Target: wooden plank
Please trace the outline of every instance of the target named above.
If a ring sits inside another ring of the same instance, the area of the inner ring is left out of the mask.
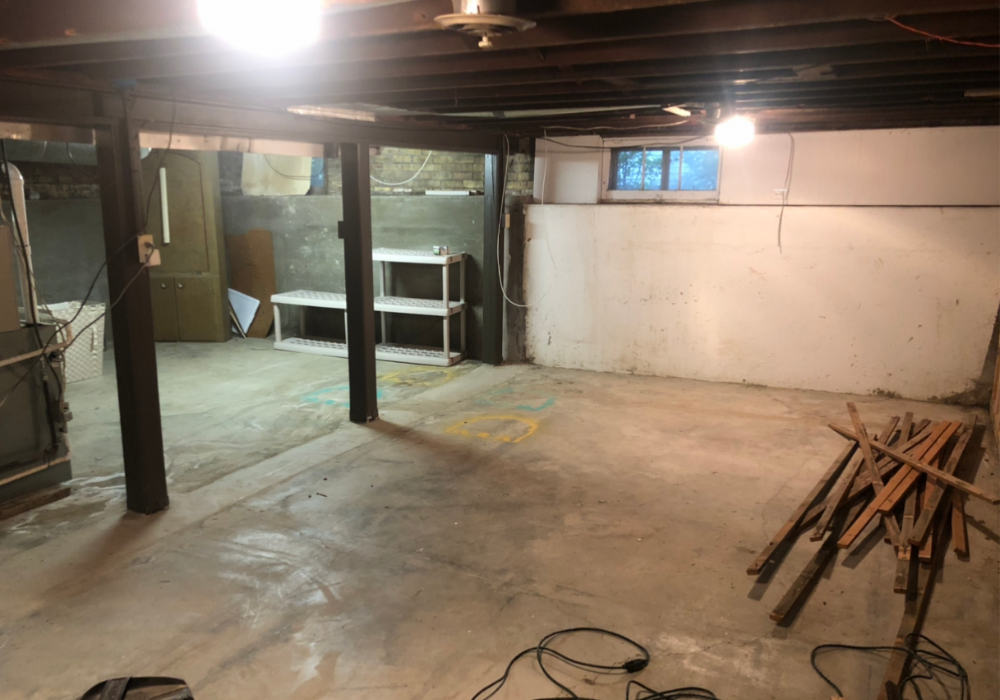
[[[798,528],[800,532],[812,526],[824,513],[827,504],[825,501],[812,507],[803,518]],[[911,450],[929,437],[932,431],[928,427],[930,421],[922,421],[922,426],[911,439],[904,444],[900,449]],[[870,481],[863,474],[855,483],[847,498],[847,502],[852,502],[863,494],[870,486]],[[883,477],[886,476],[899,466],[899,462],[883,456],[878,462],[880,473]]]
[[[901,545],[897,550],[897,564],[893,590],[898,593],[904,593],[909,589],[910,573],[913,569],[911,564],[913,548],[907,545],[908,537],[911,531],[916,513],[917,503],[915,497],[908,497],[904,505],[904,511],[900,531],[900,539]],[[904,440],[908,439],[912,425],[913,415],[910,411],[904,415],[903,424],[901,428],[901,434]]]
[[[880,512],[885,513],[891,512],[895,507],[905,496],[907,491],[917,480],[922,474],[918,471],[905,466],[903,470],[905,477],[903,481],[896,489],[878,508]],[[928,452],[924,454],[923,459],[936,470],[940,469],[939,465],[941,453],[950,438],[961,429],[962,423],[952,422],[949,426],[937,439]]]
[[[981,499],[993,505],[1000,504],[1000,497],[977,487],[963,480],[953,476],[910,456],[900,452],[877,441],[872,441],[872,447],[920,471],[933,477],[937,480],[955,488],[963,492]]]
[[[837,477],[851,458],[857,447],[857,442],[847,444],[813,488],[769,542],[765,548],[747,569],[747,575],[757,575],[769,561],[774,552],[787,538],[793,534],[805,514],[817,499]]]
[[[899,649],[912,648],[910,640],[920,632],[931,596],[937,568],[940,566],[941,556],[932,561],[919,563],[916,585],[907,593],[904,605],[904,613],[893,645]],[[895,700],[900,696],[892,694],[894,689],[898,688],[906,672],[909,660],[909,654],[893,651],[876,700]]]
[[[873,454],[871,450],[867,433],[854,402],[847,402],[847,408],[858,438],[858,442],[876,497],[883,489],[884,485]],[[894,546],[898,546],[902,541],[899,527],[893,515],[889,513],[882,516],[883,523],[890,541]],[[899,418],[895,418],[892,424],[893,430]]]
[[[904,499],[923,474],[915,470],[907,470],[905,464],[903,468],[897,476],[901,476],[901,480],[894,489],[892,493],[887,495],[880,499],[882,502],[878,505],[877,510],[881,513],[888,513],[895,509],[900,502]],[[935,455],[935,458],[928,460],[929,464],[935,468],[939,468],[939,459],[940,455]]]
[[[913,548],[908,546],[902,546],[897,549],[897,555],[896,570],[894,578],[893,589],[895,593],[904,593],[908,590],[910,581],[910,573],[912,569],[913,560],[912,553]]]
[[[912,449],[916,455],[923,456],[931,450],[942,433],[947,429],[949,424],[946,421],[934,427],[929,433],[923,436],[924,439],[919,441]],[[910,471],[904,468],[891,479],[869,507],[876,508],[886,499],[892,496],[901,483],[905,480]],[[912,440],[916,442],[920,436]]]
[[[259,300],[260,306],[249,328],[245,329],[247,336],[255,338],[266,338],[274,319],[274,308],[270,297],[277,292],[275,264],[271,231],[260,229],[252,229],[240,236],[226,236],[225,241],[230,263],[230,287]]]
[[[844,503],[856,479],[861,468],[863,459],[860,454],[855,456],[848,468],[827,501],[823,514],[810,537],[810,541],[817,541],[823,538],[824,534],[829,528],[835,514]]]
[[[826,540],[796,579],[771,613],[769,618],[778,623],[782,623],[800,607],[805,597],[811,589],[816,579],[825,569],[837,551],[836,543],[840,533],[847,523],[851,523],[865,505],[862,500],[849,508],[845,516],[840,517]]]
[[[0,521],[4,520],[65,498],[70,495],[71,491],[70,487],[63,485],[58,485],[36,491],[0,504]]]
[[[844,504],[859,473],[861,466],[862,455],[855,455],[854,462],[850,465],[841,481],[830,496],[825,506],[824,512],[809,540],[815,541],[822,539],[824,532],[828,529],[837,510]],[[884,428],[880,436],[886,440],[890,437],[898,421],[898,417],[893,417]],[[873,473],[878,474],[877,465]],[[881,487],[881,476],[878,476],[879,483]]]
[[[931,536],[926,538],[922,544],[917,548],[918,552],[918,558],[922,561],[930,561],[933,556],[934,543],[937,538],[938,529],[940,526],[940,521],[934,520],[931,526]],[[922,511],[928,507],[929,495],[929,485],[925,482],[921,487],[918,497],[919,507]]]
[[[919,545],[925,540],[932,522],[946,494],[946,488],[933,482],[927,490],[927,501],[924,508],[909,534],[908,541],[914,545]],[[945,472],[954,475],[964,452],[972,437],[976,424],[977,417],[973,417],[971,425],[959,438],[951,453],[944,467]]]
[[[954,551],[960,556],[965,557],[969,557],[969,551],[967,525],[965,514],[964,501],[964,495],[954,491],[951,494],[953,546]]]
[[[868,506],[842,537],[838,544],[842,549],[850,546],[857,537],[867,526],[870,521],[878,512],[878,508],[884,500],[894,494],[907,479],[908,473],[901,469],[886,486],[883,490]],[[936,438],[935,440],[928,440],[916,449],[918,455],[923,456],[931,451],[938,442]],[[938,425],[931,435],[938,437],[950,428],[950,424],[946,422]],[[896,453],[905,455],[904,451]],[[882,443],[875,442],[872,444],[877,445]]]

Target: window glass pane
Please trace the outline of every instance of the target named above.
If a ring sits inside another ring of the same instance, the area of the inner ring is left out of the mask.
[[[645,178],[643,190],[661,190],[662,174],[663,150],[646,150]]]
[[[681,184],[680,189],[687,191],[713,191],[717,189],[717,183],[719,163],[719,149],[684,149],[683,157]]]
[[[642,182],[643,149],[627,150],[622,149],[616,152],[614,167],[616,168],[616,190],[642,190]]]
[[[680,149],[671,149],[669,152],[669,160],[668,181],[666,189],[671,190],[677,190],[679,184],[680,162]]]

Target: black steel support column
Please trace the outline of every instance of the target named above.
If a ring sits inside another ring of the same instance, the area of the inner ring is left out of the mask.
[[[369,146],[366,142],[341,144],[343,216],[339,233],[344,242],[345,280],[347,303],[350,420],[355,423],[366,423],[378,418],[375,364],[375,324],[373,280]]]
[[[138,236],[145,229],[145,211],[137,131],[125,121],[116,126],[96,128],[98,170],[110,297],[120,300],[111,311],[128,509],[139,513],[150,514],[166,508],[169,503],[166,480],[148,268],[144,264],[149,253],[140,252]]]
[[[483,340],[482,359],[485,364],[500,365],[503,360],[503,322],[504,302],[500,285],[500,275],[497,252],[501,242],[500,234],[501,230],[500,224],[504,206],[504,183],[506,162],[506,153],[502,144],[499,155],[485,154],[484,183],[484,250],[482,267],[483,273]]]

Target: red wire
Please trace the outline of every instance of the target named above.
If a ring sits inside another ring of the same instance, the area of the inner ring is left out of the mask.
[[[893,17],[885,17],[886,20],[901,28],[929,38],[955,44],[969,46],[997,49],[1000,49],[1000,44],[993,44],[964,41],[937,35],[917,29],[917,28],[904,24]]]

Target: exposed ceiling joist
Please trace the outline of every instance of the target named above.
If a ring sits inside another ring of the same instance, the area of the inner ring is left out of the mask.
[[[892,43],[925,42],[919,35],[900,30],[890,23],[856,20],[852,21],[771,29],[678,36],[666,42],[658,38],[555,47],[543,50],[482,52],[456,60],[451,57],[420,58],[407,60],[365,62],[342,68],[343,76],[355,80],[379,81],[394,78],[417,78],[428,75],[454,75],[546,67],[571,67],[694,57],[713,57],[727,55]],[[288,68],[210,76],[192,76],[164,81],[164,85],[177,89],[212,92],[236,89],[264,90],[269,87],[308,84],[329,80],[332,68],[325,67]],[[928,15],[920,17],[920,26],[938,34],[964,37],[980,35],[986,28],[1000,25],[1000,11],[982,11]]]
[[[18,82],[65,86],[81,94],[127,89],[143,100],[204,104],[281,122],[284,108],[304,104],[377,110],[377,121],[404,129],[436,128],[491,129],[512,125],[536,128],[553,122],[527,116],[557,110],[576,130],[630,122],[642,128],[664,124],[663,102],[727,102],[758,119],[759,128],[840,128],[845,115],[856,114],[855,126],[998,122],[1000,102],[996,97],[966,97],[968,89],[986,95],[1000,80],[1000,12],[996,0],[545,0],[518,2],[518,14],[539,24],[532,30],[495,37],[492,50],[480,50],[468,37],[437,28],[433,17],[453,11],[451,0],[324,0],[341,13],[325,15],[319,44],[281,59],[252,58],[199,33],[194,0],[36,0],[7,4],[0,26],[0,74]],[[705,131],[697,116],[680,128]]]
[[[744,0],[720,0],[712,2],[638,10],[609,15],[579,15],[549,19],[529,31],[498,37],[493,40],[496,51],[548,48],[605,42],[713,34],[895,16],[902,11],[913,17],[918,14],[995,9],[993,0],[831,0],[808,2],[797,0],[765,0],[749,3]],[[122,60],[86,69],[91,76],[107,79],[146,79],[215,74],[229,74],[264,68],[291,68],[454,55],[482,56],[483,52],[467,36],[445,31],[427,32],[421,31],[389,36],[367,34],[364,38],[328,42],[279,60],[249,57],[232,51],[172,56],[156,56],[140,60]],[[895,33],[904,31],[893,27]]]

